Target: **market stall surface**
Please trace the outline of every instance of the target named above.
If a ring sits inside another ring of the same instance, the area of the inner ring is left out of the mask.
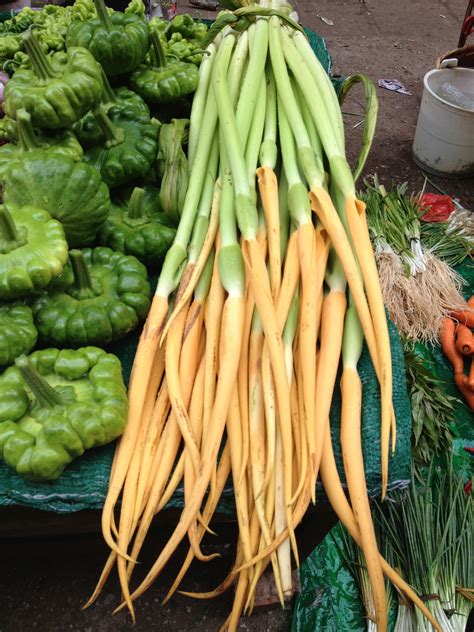
[[[2,513],[3,530],[0,534],[1,595],[0,632],[16,632],[20,630],[41,630],[47,632],[70,630],[80,632],[165,630],[215,632],[227,616],[231,601],[230,593],[214,601],[198,602],[178,596],[162,608],[161,601],[178,567],[178,558],[165,572],[158,583],[137,604],[138,621],[135,627],[125,614],[110,615],[120,596],[117,582],[110,582],[98,602],[87,611],[79,611],[98,577],[107,552],[99,533],[97,517],[70,515],[69,522],[75,522],[76,534],[58,535],[62,529],[43,522],[41,537],[26,537],[35,531],[30,524],[35,515],[29,514],[29,524],[17,518],[16,537],[3,538],[14,510],[6,508]],[[422,75],[435,65],[438,55],[456,48],[461,22],[466,6],[466,0],[423,2],[380,0],[344,2],[332,0],[300,0],[295,4],[302,23],[325,37],[334,60],[334,72],[346,75],[357,71],[366,73],[376,82],[380,79],[397,79],[411,92],[411,96],[378,88],[380,107],[376,139],[365,173],[377,172],[382,181],[408,181],[412,191],[421,188],[424,178],[420,169],[412,162],[411,151],[422,87]],[[219,535],[205,552],[218,551],[222,558],[207,565],[195,565],[187,577],[186,589],[207,590],[220,582],[231,565],[234,551],[231,544],[235,539],[234,525],[223,523],[218,526]],[[291,607],[284,611],[278,608],[256,610],[250,618],[242,618],[240,629],[258,632],[290,630]],[[344,107],[348,132],[348,153],[351,158],[357,155],[362,107],[362,93],[355,93]],[[435,178],[434,182],[447,193],[456,197],[468,208],[473,208],[474,180],[455,180]],[[160,522],[148,539],[142,566],[148,567],[170,528]],[[321,533],[332,524],[332,516],[328,513],[321,520]],[[302,533],[303,540],[311,538],[313,547],[319,538]],[[186,4],[177,3],[179,11],[187,11]]]

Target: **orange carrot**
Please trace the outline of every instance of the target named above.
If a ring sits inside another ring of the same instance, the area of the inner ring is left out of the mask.
[[[455,320],[464,325],[470,328],[474,328],[474,308],[466,309],[467,310],[455,311],[451,312],[451,317]]]
[[[456,328],[456,347],[459,352],[463,355],[469,356],[473,354],[474,350],[474,337],[470,329],[461,323],[459,323]]]
[[[470,389],[474,391],[474,355],[471,359],[471,363],[470,370],[468,378],[468,385]]]
[[[460,354],[455,345],[455,322],[450,318],[445,318],[442,323],[439,336],[442,349],[445,355],[451,364],[455,375],[460,373],[462,374],[464,370],[464,363],[463,356]]]
[[[470,410],[474,411],[474,391],[470,389],[468,385],[466,385],[465,381],[466,377],[463,373],[455,374],[454,379],[457,387],[463,396],[466,403]]]

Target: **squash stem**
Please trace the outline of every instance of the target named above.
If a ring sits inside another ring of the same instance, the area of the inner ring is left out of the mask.
[[[135,187],[131,195],[128,206],[128,217],[131,219],[141,219],[144,214],[144,198],[145,192],[143,188]]]
[[[103,68],[101,64],[99,64],[101,73],[103,89],[102,87],[102,101],[108,104],[117,102],[117,99]]]
[[[22,42],[26,52],[30,58],[33,69],[36,75],[42,80],[54,79],[57,75],[49,59],[43,50],[39,41],[34,31],[28,30],[22,34]]]
[[[92,280],[89,269],[85,261],[83,253],[79,250],[75,249],[70,251],[69,255],[74,276],[74,286],[79,290],[93,290]]]
[[[19,370],[23,378],[35,397],[42,406],[52,407],[63,404],[64,400],[61,396],[44,378],[33,365],[30,359],[26,356],[22,355],[15,360],[15,365]]]
[[[112,147],[118,145],[124,142],[125,138],[124,130],[116,126],[111,120],[107,114],[103,106],[99,104],[93,111],[96,120],[106,139],[106,147]]]
[[[94,4],[97,12],[98,18],[104,28],[110,29],[113,25],[112,21],[108,12],[108,10],[103,0],[94,0]]]
[[[25,151],[38,148],[39,146],[31,121],[31,115],[23,108],[17,111],[16,116],[19,144],[21,148]]]
[[[19,241],[19,234],[12,218],[5,206],[0,205],[0,253],[8,252],[13,249],[11,246]]]
[[[167,65],[165,52],[159,36],[157,32],[151,29],[151,41],[153,50],[156,57],[156,62],[157,66],[161,68]]]

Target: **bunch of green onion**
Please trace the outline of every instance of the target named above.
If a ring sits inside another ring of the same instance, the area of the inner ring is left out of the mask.
[[[472,605],[474,570],[474,558],[472,554],[472,540],[474,529],[474,497],[465,491],[465,472],[455,472],[452,457],[448,457],[442,467],[430,467],[422,483],[413,480],[409,489],[397,492],[376,508],[376,517],[383,532],[383,542],[387,558],[391,560],[404,578],[422,595],[425,602],[445,632],[464,632],[468,615]],[[432,625],[403,599],[400,604],[395,632],[432,632]]]

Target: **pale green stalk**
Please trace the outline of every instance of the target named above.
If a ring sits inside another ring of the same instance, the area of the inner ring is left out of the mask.
[[[261,166],[266,166],[274,170],[276,165],[278,155],[277,136],[278,132],[277,121],[277,105],[276,86],[271,65],[267,59],[266,78],[266,100],[265,123],[263,138],[260,150],[260,162]]]
[[[188,159],[189,169],[191,170],[193,164],[201,129],[210,83],[212,69],[216,53],[216,43],[211,43],[206,50],[208,54],[204,55],[199,70],[199,82],[193,97],[190,119],[190,124],[188,142]]]
[[[362,351],[364,338],[357,311],[353,302],[350,301],[346,311],[342,347],[342,356],[343,366],[352,369],[357,372],[357,367]]]
[[[245,278],[242,254],[238,243],[235,213],[235,188],[227,152],[227,128],[220,119],[219,134],[222,190],[221,198],[219,227],[221,240],[221,246],[218,256],[218,265],[222,284],[230,296],[243,296],[245,291]],[[233,113],[232,101],[227,80],[227,73],[235,40],[234,35],[227,35],[223,40],[218,52],[216,62],[213,70],[212,83],[213,89],[219,109],[219,120],[221,117],[222,108]],[[244,167],[245,178],[244,179],[248,190],[248,183]]]
[[[311,222],[311,209],[306,186],[303,183],[298,167],[298,163],[295,145],[292,131],[279,92],[278,95],[278,117],[280,144],[283,166],[288,184],[288,196],[287,194],[289,212],[293,221],[298,227]]]
[[[307,104],[303,95],[298,85],[293,81],[293,86],[295,94],[298,100],[304,123],[308,132],[315,159],[317,165],[318,171],[324,173],[323,154],[323,148],[318,133]]]
[[[209,163],[205,175],[205,179],[194,227],[191,241],[188,252],[188,262],[191,264],[196,264],[209,228],[209,217],[215,190],[218,164],[218,156],[219,152],[218,145],[218,140],[216,137],[213,142],[209,159]]]
[[[220,176],[222,187],[219,232],[221,240],[221,245],[223,248],[238,243],[237,228],[234,212],[234,189],[232,176],[225,141],[225,133],[221,127],[219,127]]]
[[[225,131],[224,137],[230,165],[235,195],[235,210],[241,233],[248,239],[255,239],[258,226],[258,214],[252,199],[243,152],[242,141],[247,136],[241,133],[241,128],[237,126],[237,122],[227,84],[227,67],[216,62],[212,79],[213,88],[218,108],[220,128]],[[218,54],[218,58],[224,48],[227,39],[234,36],[228,34],[224,39]],[[249,130],[250,120],[246,126]],[[231,44],[233,47],[233,38]]]
[[[295,337],[298,324],[299,310],[299,290],[297,288],[290,307],[282,335],[282,339],[284,344],[286,364],[288,377],[288,381],[290,384],[292,380],[293,360],[292,346]],[[291,364],[290,361],[290,353],[291,355]]]
[[[327,101],[327,110],[332,122],[332,126],[338,138],[342,150],[344,150],[344,127],[342,113],[339,104],[338,97],[329,76],[314,53],[308,40],[302,33],[294,30],[292,36],[296,47],[309,69],[318,88],[320,95],[324,95],[324,100]]]
[[[203,305],[208,295],[212,278],[214,261],[215,255],[215,250],[216,249],[212,248],[195,288],[194,295],[194,300],[201,300]]]
[[[330,116],[328,115],[326,101],[326,94],[320,95],[318,88],[315,83],[314,79],[303,58],[297,49],[291,37],[284,29],[280,28],[282,49],[286,60],[300,88],[304,95],[314,121],[326,155],[330,164],[331,177],[346,198],[355,194],[353,178],[343,150],[340,146],[340,142],[333,128]]]
[[[241,87],[236,114],[236,121],[243,147],[245,148],[252,120],[252,117],[256,107],[262,79],[265,75],[264,74],[268,48],[268,21],[265,19],[257,19],[254,29],[255,29],[252,40],[250,40],[249,51],[250,56],[248,69]]]
[[[245,73],[245,69],[249,59],[249,36],[248,31],[244,31],[238,38],[232,58],[230,63],[228,75],[228,83],[231,100],[235,107],[240,91],[240,87]]]
[[[189,179],[188,188],[183,206],[181,217],[173,243],[165,257],[156,290],[156,295],[167,298],[178,285],[187,256],[187,251],[198,209],[196,200],[200,200],[205,180],[217,123],[217,105],[212,90],[209,90],[207,97],[195,155]]]
[[[330,291],[339,292],[346,292],[347,282],[340,260],[332,247],[328,258],[328,262],[325,277],[325,282]]]
[[[219,158],[219,145],[218,134],[214,139],[209,160],[205,183],[199,206],[198,214],[195,224],[192,240],[189,251],[189,260],[191,263],[196,261],[202,247],[209,225],[209,216],[214,190]],[[241,78],[246,61],[248,57],[248,36],[245,31],[238,39],[229,67],[229,88],[232,100],[235,104],[238,95]],[[207,77],[206,73],[207,88],[209,89],[212,72],[212,67],[211,65]],[[196,99],[196,94],[192,102],[194,103]],[[216,53],[213,56],[214,63]]]
[[[281,36],[281,24],[278,17],[272,16],[269,21],[269,30],[270,56],[277,89],[277,93],[283,107],[279,109],[278,118],[282,117],[280,113],[283,108],[296,141],[298,156],[298,162],[301,166],[306,180],[310,186],[322,186],[324,181],[324,172],[318,169],[314,157],[314,151],[295,96],[293,90],[282,49]]]
[[[256,180],[255,176],[263,132],[265,123],[266,103],[266,92],[265,77],[262,77],[256,105],[253,118],[252,117],[251,125],[245,152],[245,159],[250,187],[254,198],[255,202],[257,198],[256,187]]]
[[[280,241],[281,259],[284,260],[285,255],[289,238],[290,224],[290,216],[288,204],[288,184],[283,167],[280,171],[278,180],[279,186],[278,199],[279,197],[280,228]]]

